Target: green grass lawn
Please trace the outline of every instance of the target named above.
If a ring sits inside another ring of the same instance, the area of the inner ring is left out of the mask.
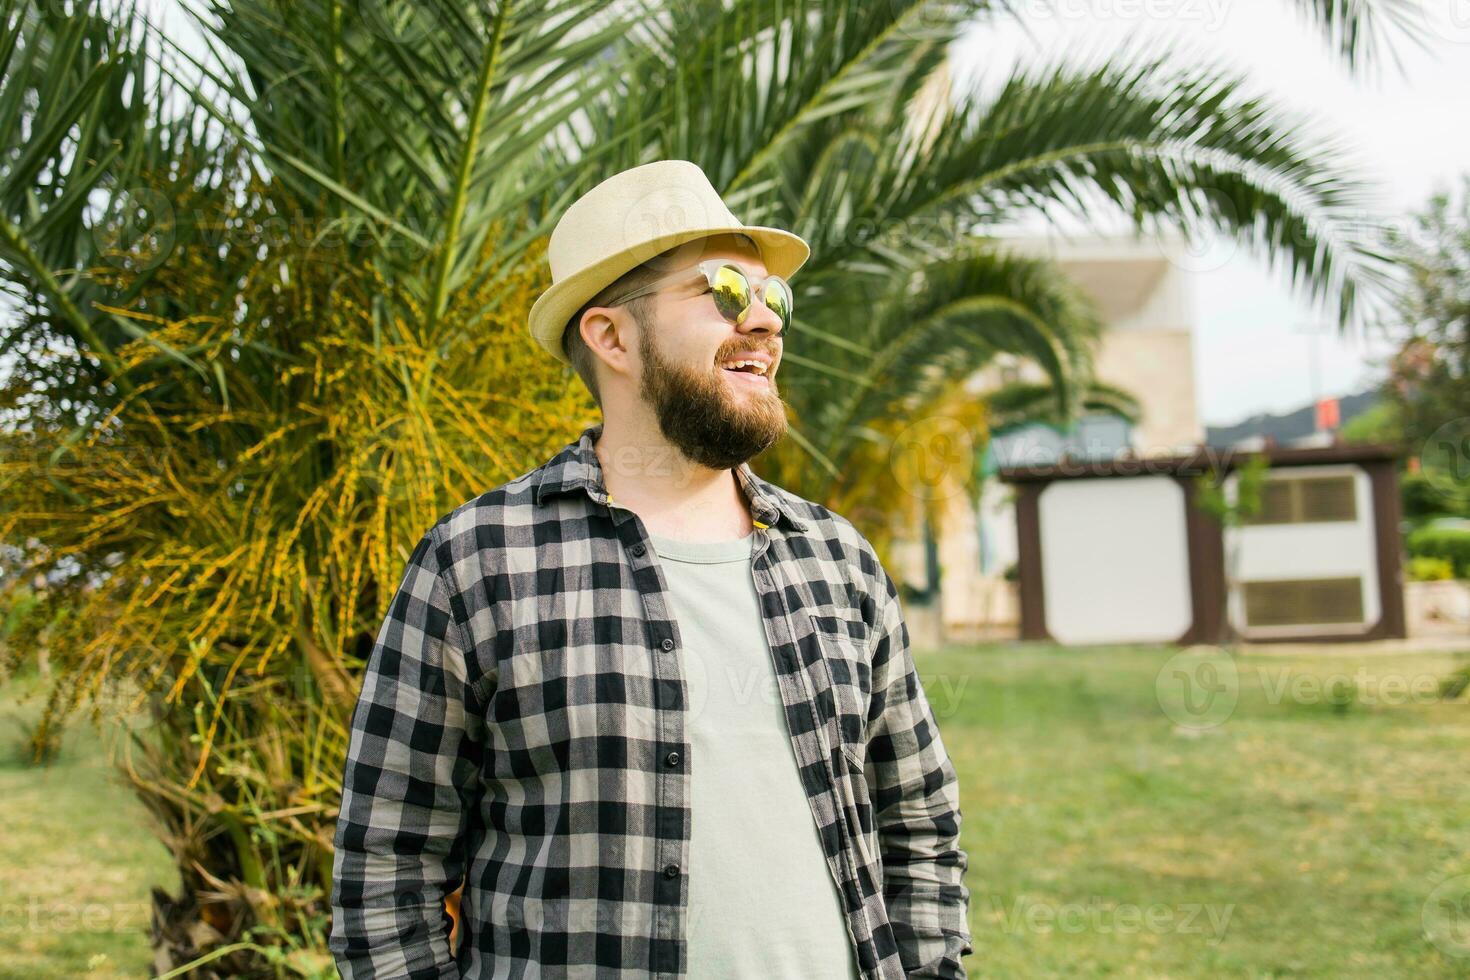
[[[917,654],[920,673],[960,776],[975,952],[967,961],[971,976],[1310,977],[1470,977],[1470,902],[1447,939],[1430,893],[1465,900],[1470,866],[1470,707],[1425,697],[1429,683],[1470,661],[1470,655],[1344,655],[1329,648],[1305,657],[1242,655],[1235,680],[1184,667],[1193,678],[1214,684],[1230,711],[1183,712],[1173,649],[1059,649],[1028,647],[948,648]],[[176,875],[142,808],[108,772],[98,734],[87,724],[69,731],[61,759],[48,770],[23,766],[14,750],[36,705],[16,706],[15,695],[27,682],[0,692],[0,851],[1,977],[148,976],[145,932],[149,884],[177,888]],[[1361,693],[1339,698],[1346,680]]]
[[[0,978],[32,980],[152,976],[148,937],[150,886],[156,883],[176,893],[180,881],[170,856],[152,830],[150,815],[108,764],[107,747],[113,734],[78,718],[64,735],[61,754],[49,767],[33,767],[25,760],[22,744],[42,708],[41,700],[21,697],[39,688],[33,675],[0,686],[0,886]]]
[[[1470,902],[1470,815],[1470,707],[1423,696],[1435,679],[1468,662],[1466,655],[1344,656],[1330,652],[1290,658],[1250,653],[1239,658],[1234,711],[1200,715],[1214,727],[1181,726],[1172,649],[950,648],[918,657],[920,672],[960,778],[975,952],[967,961],[971,976],[1319,977],[1470,976]],[[1437,885],[1450,882],[1439,894],[1461,901],[1458,929],[1437,945],[1425,935],[1447,921],[1425,905]],[[1351,703],[1329,696],[1351,688],[1363,691]]]

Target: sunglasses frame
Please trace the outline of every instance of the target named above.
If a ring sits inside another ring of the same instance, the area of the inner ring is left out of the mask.
[[[757,300],[765,305],[764,294],[766,286],[774,279],[785,287],[790,309],[794,309],[794,292],[788,280],[778,274],[769,274],[756,286],[748,272],[734,260],[713,258],[701,261],[696,266],[668,275],[601,304],[608,307],[617,306],[639,297],[652,293],[670,284],[693,280],[697,276],[702,277],[712,291],[715,287],[715,276],[718,270],[728,266],[741,274],[750,289],[751,300],[732,323],[737,325],[742,324]],[[782,334],[790,327],[790,312],[782,327]]]

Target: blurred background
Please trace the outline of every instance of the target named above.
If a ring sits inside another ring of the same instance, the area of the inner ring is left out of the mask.
[[[1470,344],[1470,9],[1460,0],[1036,0],[1008,3],[505,0],[8,0],[0,3],[0,889],[1,977],[332,977],[327,905],[346,726],[364,661],[414,540],[449,508],[537,466],[599,416],[577,377],[527,342],[528,308],[549,284],[545,238],[567,204],[609,174],[655,159],[696,161],[744,222],[790,228],[812,244],[782,369],[790,437],[752,462],[761,475],[854,521],[899,581],[915,659],[960,779],[976,976],[1470,976]]]

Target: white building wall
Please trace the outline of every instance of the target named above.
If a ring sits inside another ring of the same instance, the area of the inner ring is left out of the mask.
[[[1363,584],[1364,631],[1381,618],[1382,602],[1378,580],[1372,487],[1367,473],[1357,465],[1305,467],[1288,471],[1280,478],[1328,476],[1351,474],[1354,478],[1356,521],[1342,522],[1254,525],[1224,530],[1227,562],[1234,548],[1238,548],[1237,582],[1260,581],[1280,581],[1359,576]],[[1229,598],[1229,612],[1232,624],[1246,636],[1252,632],[1246,627],[1243,598],[1237,588]],[[1269,628],[1272,634],[1321,632],[1321,626],[1278,627]],[[1227,491],[1233,495],[1238,477],[1233,474],[1226,480]],[[1352,625],[1343,625],[1342,632],[1353,629]]]
[[[1183,488],[1168,476],[1080,479],[1052,482],[1039,496],[1042,571],[1047,629],[1053,638],[1064,644],[1140,642],[1170,642],[1188,631],[1193,618],[1186,533],[1186,507]]]

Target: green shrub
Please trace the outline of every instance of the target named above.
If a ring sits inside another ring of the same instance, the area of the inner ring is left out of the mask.
[[[1410,557],[1408,564],[1408,574],[1411,581],[1434,581],[1449,580],[1455,577],[1453,564],[1447,559],[1443,558],[1424,556]]]
[[[1403,474],[1400,484],[1401,498],[1404,516],[1411,521],[1418,522],[1432,517],[1450,514],[1452,510],[1444,496],[1434,487],[1422,472]]]
[[[1451,528],[1422,528],[1411,533],[1406,540],[1406,546],[1411,559],[1420,558],[1436,558],[1444,560],[1452,566],[1454,577],[1461,578],[1470,577],[1470,531]]]
[[[1400,495],[1404,517],[1415,526],[1437,517],[1470,517],[1470,502],[1446,493],[1443,487],[1437,487],[1423,472],[1403,472],[1400,481]]]

